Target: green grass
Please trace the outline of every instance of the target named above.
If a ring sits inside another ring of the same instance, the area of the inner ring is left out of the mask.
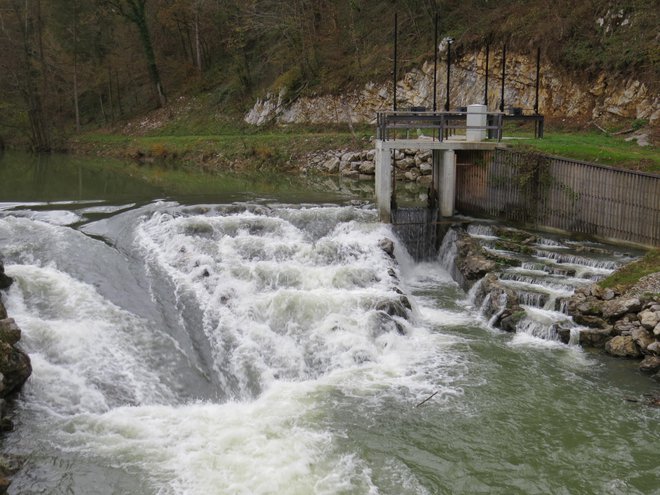
[[[656,146],[641,147],[634,142],[625,142],[625,136],[609,136],[602,133],[553,130],[546,130],[544,139],[526,139],[519,141],[505,141],[514,148],[533,150],[548,154],[592,162],[619,168],[624,168],[654,173],[660,173],[660,154]],[[510,130],[505,132],[505,136],[527,137],[530,135],[523,131]]]
[[[244,132],[240,130],[225,128],[222,133],[202,135],[163,135],[160,130],[157,135],[141,136],[130,136],[102,133],[88,133],[70,141],[70,147],[73,152],[134,159],[141,161],[169,161],[173,160],[195,164],[204,169],[251,168],[278,170],[296,165],[296,161],[308,153],[332,149],[362,149],[369,146],[367,129],[359,131],[354,135],[346,130],[328,128],[322,129],[297,126],[293,126],[285,129],[274,128],[260,129]]]
[[[612,288],[617,287],[622,290],[630,288],[643,277],[652,273],[660,272],[660,249],[655,249],[650,251],[641,259],[629,264],[618,270],[611,275],[600,282],[599,285],[604,288]]]

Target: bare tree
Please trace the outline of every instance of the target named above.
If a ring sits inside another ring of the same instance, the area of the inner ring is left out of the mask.
[[[155,88],[158,98],[159,106],[162,107],[166,105],[167,101],[161,80],[159,70],[157,65],[146,14],[146,0],[100,0],[105,4],[111,8],[116,13],[120,15],[134,24],[138,30],[140,39],[147,61],[148,70],[151,81]]]

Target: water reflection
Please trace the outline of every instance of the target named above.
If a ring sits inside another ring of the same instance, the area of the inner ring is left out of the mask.
[[[371,201],[374,193],[373,183],[369,181],[358,181],[326,176],[302,177],[280,172],[202,172],[180,163],[154,164],[144,165],[104,158],[63,155],[47,155],[7,152],[0,156],[0,201],[37,202],[100,200],[115,202],[133,202],[148,201],[158,198],[176,199],[183,202],[194,201],[220,202],[266,198],[287,201],[331,202],[356,198]]]

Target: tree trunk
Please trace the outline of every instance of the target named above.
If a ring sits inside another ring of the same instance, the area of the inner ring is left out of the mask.
[[[149,74],[153,84],[155,87],[159,103],[159,107],[164,107],[167,102],[166,96],[162,85],[153,47],[143,8],[142,11],[142,16],[135,21],[138,28],[143,47],[147,60]]]
[[[115,7],[123,17],[134,23],[138,30],[140,39],[147,61],[148,72],[158,98],[158,107],[164,107],[167,101],[161,80],[152,43],[145,11],[146,0],[106,0],[107,3]]]
[[[199,20],[199,5],[198,5],[195,12],[195,36],[196,58],[196,63],[199,74],[202,72],[202,60],[200,39]]]
[[[73,93],[75,113],[75,119],[76,131],[80,132],[81,128],[80,121],[80,116],[78,92],[78,67],[77,63],[78,51],[78,4],[77,0],[74,0],[73,38]]]
[[[23,78],[21,92],[26,105],[30,129],[31,146],[34,151],[50,151],[51,148],[47,123],[42,103],[41,97],[33,71],[33,59],[32,55],[33,51],[30,41],[30,34],[29,27],[31,22],[30,11],[28,0],[25,0],[24,7],[24,19],[20,20],[20,14],[17,6],[13,7],[22,28],[23,60]],[[38,33],[40,40],[42,34]]]

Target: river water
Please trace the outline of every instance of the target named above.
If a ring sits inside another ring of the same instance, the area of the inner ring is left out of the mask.
[[[437,261],[414,263],[389,226],[378,223],[368,187],[329,180],[309,181],[279,177],[195,175],[176,168],[142,167],[88,159],[52,158],[46,162],[8,153],[0,161],[0,248],[9,275],[17,281],[4,296],[8,311],[23,330],[22,346],[31,356],[34,372],[15,404],[15,430],[3,437],[3,450],[24,459],[9,494],[513,494],[658,494],[659,410],[643,405],[643,396],[658,389],[631,364],[530,335],[514,336],[492,329]],[[399,300],[403,291],[413,306],[407,317],[384,317],[380,304]],[[376,246],[383,237],[395,239],[396,263]]]

